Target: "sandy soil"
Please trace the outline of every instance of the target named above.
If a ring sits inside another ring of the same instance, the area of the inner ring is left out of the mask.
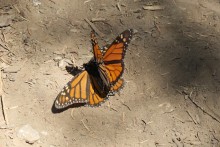
[[[85,146],[132,146],[157,147],[161,146],[168,147],[189,147],[193,146],[204,147],[220,147],[220,41],[220,3],[216,0],[168,0],[164,1],[154,0],[123,0],[117,1],[83,0],[0,0],[0,63],[2,71],[1,77],[3,82],[3,99],[4,111],[6,115],[7,126],[2,112],[0,115],[0,147],[62,147]],[[117,35],[128,28],[133,28],[136,32],[131,42],[125,58],[126,69],[124,75],[126,84],[123,90],[100,107],[96,108],[82,107],[69,109],[60,113],[52,113],[51,108],[56,97],[62,88],[72,77],[65,69],[65,65],[61,61],[73,61],[74,65],[79,66],[89,61],[92,56],[90,38],[91,28],[85,20],[87,17],[105,36],[99,36],[99,41],[103,46],[112,42]],[[40,133],[40,139],[31,145],[17,136],[18,130],[27,123]],[[150,6],[159,10],[144,10],[142,6]]]

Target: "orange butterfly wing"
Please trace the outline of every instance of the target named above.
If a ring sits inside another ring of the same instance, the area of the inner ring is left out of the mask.
[[[119,92],[124,86],[124,80],[123,79],[119,79],[115,84],[115,85],[111,87],[110,91],[114,93]]]
[[[83,71],[76,76],[69,82],[67,84],[63,89],[58,95],[55,101],[55,107],[58,109],[64,108],[76,103],[86,103],[91,106],[96,106],[103,102],[105,97],[101,97],[95,92],[94,87],[91,82],[89,75],[87,71]]]
[[[132,39],[133,30],[132,29],[126,30],[119,35],[106,51],[104,55],[103,56],[103,62],[105,63],[100,65],[101,70],[105,72],[105,73],[109,79],[110,84],[113,85],[119,80],[123,73],[124,69],[124,64],[123,60],[127,49],[128,43],[130,43],[131,37]]]
[[[94,57],[96,62],[99,63],[102,61],[103,57],[102,53],[99,46],[98,45],[97,39],[96,38],[95,33],[93,30],[91,33],[91,40],[93,47],[93,51]]]

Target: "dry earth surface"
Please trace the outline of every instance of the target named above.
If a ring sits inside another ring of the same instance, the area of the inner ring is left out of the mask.
[[[220,29],[220,2],[216,0],[123,0],[116,1],[96,0],[0,0],[0,58],[2,86],[0,90],[2,97],[0,113],[0,147],[62,147],[85,146],[130,146],[157,147],[161,146],[168,147],[190,147],[194,146],[203,147],[220,147],[220,141]],[[123,76],[126,81],[126,85],[120,93],[112,97],[100,107],[96,108],[85,107],[71,108],[60,113],[53,113],[51,109],[55,98],[62,88],[73,76],[66,71],[64,66],[68,63],[79,66],[89,61],[92,56],[90,38],[91,26],[85,21],[86,17],[103,35],[98,35],[99,43],[103,46],[112,42],[117,35],[126,29],[133,28],[135,32],[125,58],[126,69]],[[27,123],[39,133],[40,137],[33,145],[18,136],[18,131]]]

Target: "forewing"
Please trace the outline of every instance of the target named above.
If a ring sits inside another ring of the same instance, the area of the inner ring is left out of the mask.
[[[126,52],[128,45],[129,44],[132,37],[133,31],[132,29],[128,29],[130,30],[126,30],[123,32],[117,37],[106,51],[103,57],[103,61],[104,65],[100,65],[100,69],[101,67],[103,71],[105,71],[109,78],[110,84],[113,85],[119,80],[123,73],[124,69],[124,61],[123,63],[124,56]]]
[[[96,62],[99,63],[102,61],[103,56],[99,46],[98,45],[97,39],[96,38],[95,33],[93,30],[91,33],[91,40],[93,48],[93,52],[94,56]]]

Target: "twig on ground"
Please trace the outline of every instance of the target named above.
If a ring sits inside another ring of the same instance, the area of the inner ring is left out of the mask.
[[[16,5],[13,5],[13,6],[16,10],[20,16],[23,20],[30,21],[28,19],[24,17],[22,12],[20,11]]]
[[[2,77],[2,73],[0,70],[0,94],[2,107],[2,111],[3,115],[6,125],[10,124],[8,123],[8,119],[5,106],[5,103],[3,91],[3,84]]]
[[[51,0],[48,0],[54,4],[56,4],[55,1]]]
[[[181,119],[175,116],[172,117],[183,123],[184,123],[186,122]]]
[[[145,10],[149,10],[151,11],[162,10],[166,8],[163,6],[157,5],[153,5],[155,6],[143,6],[144,11]]]
[[[161,33],[161,31],[156,21],[154,21],[154,24],[159,33],[160,35]]]
[[[178,146],[176,147],[183,147],[183,144],[180,142],[174,137],[172,137],[172,141]]]
[[[123,112],[122,115],[122,122],[125,122],[125,112]]]
[[[86,18],[85,19],[85,20],[91,27],[100,37],[104,37],[106,35],[104,34],[100,31],[99,31],[97,27]]]
[[[143,122],[144,126],[143,132],[145,132],[146,127],[147,123],[143,120],[140,120]]]
[[[12,130],[13,128],[14,127],[4,126],[0,126],[0,129],[7,129]]]
[[[91,1],[92,0],[88,0],[84,1],[84,3],[85,4]]]
[[[6,47],[4,45],[0,44],[1,47],[10,52],[10,50]]]
[[[4,31],[1,31],[2,39],[1,37],[0,47],[1,47],[8,51],[8,52],[14,54],[12,55],[16,55],[11,51],[10,50],[7,46],[6,44],[7,44],[4,33],[2,32]]]
[[[5,40],[5,36],[3,30],[1,31],[2,39],[0,39],[4,42],[7,42]]]
[[[108,108],[111,110],[118,112],[118,110],[114,109],[116,108],[111,107],[110,101],[108,104]]]
[[[144,140],[140,142],[138,143],[141,144],[147,142],[149,140]]]
[[[116,7],[117,7],[119,11],[121,11],[121,7],[119,3],[119,1],[116,5]]]
[[[72,119],[74,119],[73,114],[73,108],[71,111],[71,115]]]
[[[220,142],[219,138],[214,135],[216,134],[212,133],[214,139],[218,141],[219,142]]]
[[[107,20],[104,18],[92,18],[91,21],[94,22],[105,22]]]
[[[130,107],[123,102],[121,102],[122,104],[123,105],[128,108],[128,110],[132,111],[131,110]]]
[[[81,121],[85,128],[89,131],[90,131],[90,130],[86,124],[84,123],[83,118]]]
[[[214,116],[214,114],[213,114],[210,112],[209,112],[203,108],[189,96],[188,95],[188,99],[197,107],[209,116],[213,119],[220,123],[220,118]],[[190,95],[192,95],[191,93]]]
[[[8,107],[7,110],[15,109],[19,107],[20,106],[15,106],[11,107]]]
[[[186,111],[194,123],[197,124],[197,122],[192,115],[187,109]]]
[[[10,62],[4,59],[5,58],[0,57],[0,61],[7,64],[7,65],[11,65],[11,63],[8,63]]]
[[[110,107],[110,110],[112,110],[116,112],[117,112],[119,111],[114,108]]]

